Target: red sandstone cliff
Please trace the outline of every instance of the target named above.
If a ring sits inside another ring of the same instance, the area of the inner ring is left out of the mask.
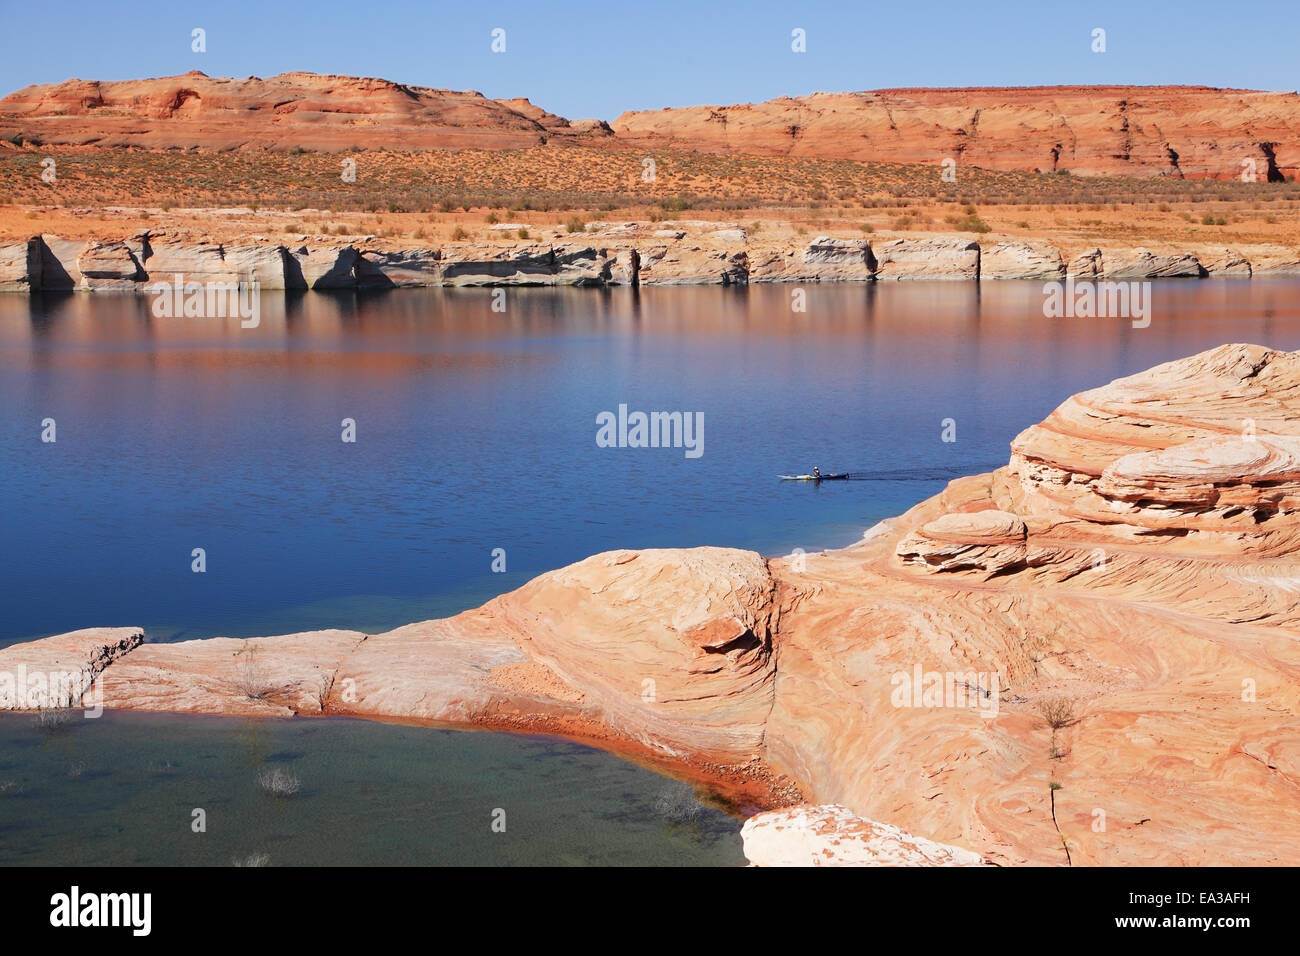
[[[514,148],[543,143],[583,143],[633,149],[670,148],[940,165],[944,159],[994,169],[1112,175],[1238,178],[1249,160],[1260,182],[1292,175],[1300,169],[1300,96],[1293,92],[1264,92],[1193,87],[1061,87],[886,90],[854,93],[822,93],[755,104],[692,107],[623,113],[610,127],[597,121],[568,121],[522,99],[492,100],[479,94],[408,86],[379,79],[288,73],[264,79],[211,78],[195,72],[181,76],[120,82],[82,81],[27,87],[0,100],[0,138],[18,137],[50,144],[228,149],[249,146],[281,149],[346,150],[352,147],[410,149],[455,147]]]
[[[1300,166],[1300,95],[1200,87],[1074,87],[907,89],[854,93],[827,93],[731,106],[705,106],[625,113],[612,124],[620,142],[649,148],[658,145],[704,150],[940,165],[944,159],[992,169],[1051,172],[1061,170],[1084,175],[1162,175],[1232,179],[1243,174],[1242,160],[1253,159],[1258,182],[1294,174]]]
[[[408,86],[384,80],[294,72],[266,78],[213,78],[196,71],[181,76],[116,82],[70,80],[63,83],[26,87],[0,100],[0,137],[20,136],[49,144],[225,149],[247,146],[342,151],[352,147],[412,149],[443,147],[515,148],[537,145],[550,139],[592,141],[608,136],[607,126],[593,122],[573,124],[522,99],[494,100],[479,94]]]

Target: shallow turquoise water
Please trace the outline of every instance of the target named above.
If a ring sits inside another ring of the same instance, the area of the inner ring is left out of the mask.
[[[555,738],[406,727],[334,718],[267,721],[106,712],[100,719],[77,718],[57,731],[38,730],[31,715],[0,715],[0,865],[228,865],[264,853],[267,865],[732,865],[742,863],[738,819],[697,801],[692,787],[587,747]],[[278,767],[298,780],[301,789],[291,797],[272,797],[259,786],[259,774]],[[193,832],[195,808],[206,811],[206,833]],[[493,832],[494,810],[504,810],[505,832]]]

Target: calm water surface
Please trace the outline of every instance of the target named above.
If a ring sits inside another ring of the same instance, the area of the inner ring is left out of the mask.
[[[489,291],[401,291],[369,297],[265,296],[261,328],[244,331],[235,320],[154,319],[142,299],[108,296],[0,297],[0,485],[6,548],[0,549],[0,642],[106,624],[144,626],[153,640],[338,626],[372,631],[473,606],[533,575],[606,549],[716,544],[776,553],[848,544],[870,525],[938,491],[948,478],[1005,464],[1010,439],[1075,391],[1231,340],[1300,348],[1300,282],[1156,282],[1152,327],[1134,330],[1126,320],[1043,319],[1039,283],[809,286],[809,312],[791,314],[788,289],[511,290],[506,315],[491,313]],[[595,442],[597,412],[630,409],[700,411],[705,417],[704,456],[690,461],[676,449],[600,449]],[[774,476],[813,468],[866,474],[872,481],[812,486],[779,483]],[[57,444],[39,441],[44,418],[57,420]],[[206,550],[207,573],[191,573],[191,550]],[[340,441],[343,418],[357,421],[356,444]],[[942,419],[956,419],[957,442],[941,442]],[[506,551],[507,574],[490,570],[495,548]]]
[[[550,738],[405,727],[339,719],[251,721],[108,712],[98,720],[77,719],[62,731],[39,731],[30,715],[0,716],[0,865],[230,865],[263,854],[266,865],[626,865],[728,865],[744,863],[736,818],[698,801],[690,786],[583,746]],[[291,797],[271,797],[259,785],[259,775],[278,768],[298,781],[299,791]],[[493,831],[493,819],[504,820],[504,832]]]

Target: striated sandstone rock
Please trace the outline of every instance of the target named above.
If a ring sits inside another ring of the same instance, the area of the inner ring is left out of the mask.
[[[672,754],[703,754],[722,762],[746,762],[758,752],[772,698],[774,667],[772,636],[776,614],[772,582],[764,562],[754,553],[720,548],[702,548],[686,551],[609,552],[542,576],[485,606],[484,610],[511,623],[519,646],[528,657],[544,664],[603,711],[604,720],[617,731],[655,751]]]
[[[436,286],[442,284],[442,254],[439,250],[419,249],[392,251],[364,248],[357,252],[354,267],[356,285],[360,288],[380,288]]]
[[[328,705],[332,713],[470,723],[486,717],[576,713],[562,689],[555,698],[543,690],[529,691],[520,680],[497,679],[501,670],[530,660],[517,648],[507,628],[492,614],[480,608],[444,621],[421,622],[365,639],[341,666]],[[347,682],[351,680],[354,694],[345,693]]]
[[[605,285],[613,280],[614,259],[609,249],[592,247],[581,243],[562,243],[551,246],[552,263],[557,277],[557,284],[582,286],[593,285]]]
[[[77,263],[82,250],[87,246],[87,242],[75,240],[65,240],[53,235],[44,234],[40,237],[41,273],[41,289],[47,291],[62,291],[84,288],[81,273]]]
[[[1199,278],[1205,275],[1206,271],[1195,256],[1190,254],[1157,255],[1141,247],[1133,249],[1109,249],[1102,252],[1102,276],[1107,279],[1123,280],[1165,278]]]
[[[919,565],[936,571],[981,570],[991,575],[1023,565],[1027,559],[1025,522],[1014,515],[991,509],[974,512],[949,513],[927,523],[899,543],[895,552],[904,563]]]
[[[285,285],[287,289],[309,289],[328,290],[354,288],[357,283],[356,269],[359,255],[353,246],[317,246],[312,249],[303,244],[285,255]]]
[[[641,228],[643,224],[633,221],[629,221],[616,223],[607,221],[593,221],[585,224],[589,234],[595,233],[607,238],[625,238],[636,235]],[[679,230],[665,228],[653,230],[656,234],[670,231],[676,234]]]
[[[678,241],[638,248],[640,263],[638,280],[641,285],[701,285],[705,284],[742,285],[748,282],[750,273],[748,252],[744,250],[734,251],[703,246],[689,237]]]
[[[1300,171],[1300,96],[1293,92],[1265,92],[1186,86],[1072,86],[1013,88],[901,89],[785,97],[762,103],[627,112],[610,125],[598,120],[569,121],[521,99],[490,100],[478,93],[430,89],[377,79],[294,72],[266,78],[216,78],[194,71],[180,76],[115,82],[73,80],[24,88],[0,100],[0,136],[54,144],[214,149],[258,148],[342,151],[353,147],[399,149],[462,148],[511,149],[546,144],[578,144],[639,151],[665,148],[922,164],[937,168],[944,159],[984,168],[1083,174],[1236,179],[1245,160],[1254,160],[1260,181],[1278,182]]]
[[[1156,451],[1131,453],[1109,464],[1095,484],[1095,493],[1110,505],[1110,513],[1149,527],[1171,528],[1250,527],[1280,514],[1300,509],[1300,437],[1253,437],[1246,438],[1221,436],[1196,440]]]
[[[137,646],[102,677],[105,706],[125,709],[204,714],[231,714],[245,716],[287,716],[322,712],[321,700],[327,696],[341,662],[365,637],[352,631],[330,630],[261,638],[249,641],[221,638]]]
[[[1102,253],[1101,249],[1093,249],[1078,255],[1069,262],[1066,273],[1069,277],[1087,280],[1097,278],[1103,274]]]
[[[255,280],[262,289],[270,291],[287,289],[285,264],[286,250],[281,245],[256,245],[222,246],[225,266],[233,276],[246,281]]]
[[[27,247],[10,243],[0,254],[0,291],[120,289],[141,291],[147,283],[182,281],[234,283],[256,278],[263,290],[522,285],[559,286],[742,284],[749,282],[872,281],[894,279],[934,280],[1061,279],[1063,272],[1076,279],[1117,281],[1190,277],[1300,274],[1300,259],[1281,246],[1254,246],[1206,254],[1207,267],[1192,253],[1130,249],[1090,250],[1072,255],[1066,267],[1061,252],[1048,242],[1009,240],[982,246],[964,237],[899,238],[872,243],[863,239],[820,237],[801,248],[782,238],[751,239],[741,228],[706,222],[683,222],[659,229],[650,223],[598,223],[579,241],[564,241],[557,231],[553,242],[521,243],[508,239],[448,243],[439,249],[392,249],[370,238],[360,245],[299,245],[292,249],[266,243],[229,245],[168,235],[145,236],[126,241],[75,242],[48,235],[34,238]]]
[[[1253,275],[1263,277],[1300,276],[1300,250],[1269,244],[1242,246],[1242,252],[1250,261]]]
[[[1242,254],[1234,250],[1226,248],[1217,253],[1213,253],[1204,258],[1203,264],[1208,276],[1216,278],[1252,278],[1252,265]]]
[[[632,286],[639,285],[640,278],[641,254],[635,249],[620,249],[616,251],[611,249],[610,272],[610,282],[617,285]]]
[[[137,628],[90,628],[40,640],[12,645],[0,650],[0,710],[20,710],[91,706],[92,701],[83,699],[85,693],[108,666],[139,646],[143,640],[143,633]]]
[[[1059,86],[1018,88],[900,89],[784,97],[761,103],[626,112],[612,123],[616,142],[641,149],[672,148],[768,155],[821,157],[873,162],[919,163],[938,168],[944,158],[983,168],[1047,172],[1068,171],[1083,175],[1119,175],[1233,179],[1241,175],[1243,159],[1254,159],[1260,181],[1276,182],[1300,170],[1300,95],[1187,86]],[[1268,129],[1268,142],[1261,142],[1261,129]]]
[[[1047,242],[1003,241],[988,247],[982,247],[980,252],[979,279],[1031,279],[1052,280],[1064,278],[1066,270],[1061,254],[1054,246]]]
[[[202,242],[197,243],[150,239],[146,244],[143,254],[144,266],[150,282],[173,282],[178,275],[181,282],[238,281],[239,277],[232,275],[226,266],[221,245],[216,243]]]
[[[137,283],[146,276],[140,262],[142,251],[141,245],[121,242],[90,242],[78,257],[77,267],[82,276],[82,287],[94,291],[135,291]]]
[[[906,833],[897,827],[861,818],[842,806],[799,806],[761,813],[747,820],[741,831],[745,855],[752,865],[760,867],[855,866],[982,866],[986,863],[979,855],[958,847],[944,845]]]
[[[743,229],[736,227],[730,228],[719,228],[709,231],[704,238],[709,242],[722,245],[744,243],[748,237]]]
[[[41,275],[42,257],[39,237],[34,237],[25,241],[0,244],[0,291],[12,291],[29,292],[41,289]]]
[[[1134,477],[1132,463],[1113,469],[1126,456],[1164,451],[1213,439],[1227,446],[1255,436],[1283,439],[1294,432],[1290,376],[1295,372],[1296,356],[1250,345],[1228,345],[1072,396],[1041,423],[1027,429],[1013,440],[1009,473],[1033,499],[1035,510],[1065,511],[1090,505],[1097,481],[1111,467],[1113,482],[1119,476]],[[1181,465],[1157,457],[1142,460],[1152,468],[1171,469],[1171,476],[1200,470],[1190,453]],[[1267,445],[1241,456],[1235,450],[1241,483],[1251,484],[1251,470],[1245,466],[1257,457],[1268,460]],[[1165,510],[1179,505],[1175,500],[1156,499]],[[1195,515],[1181,508],[1185,519]]]
[[[290,72],[267,78],[215,78],[193,71],[179,76],[117,82],[71,80],[61,83],[26,87],[0,100],[0,137],[18,136],[51,144],[88,144],[163,149],[196,147],[219,150],[243,147],[343,151],[356,146],[367,148],[520,148],[548,142],[602,143],[610,137],[609,127],[598,122],[573,124],[522,99],[491,100],[479,93],[429,89],[377,79]]]
[[[614,262],[606,251],[579,244],[535,245],[502,248],[481,244],[448,247],[444,254],[441,272],[441,284],[450,286],[511,285],[601,285],[611,281]]]
[[[188,243],[164,240],[157,242],[146,240],[142,255],[143,270],[149,282],[173,282],[178,274],[182,282],[219,283],[223,284],[256,281],[264,291],[286,289],[285,251],[282,246],[256,245],[227,247],[217,243]]]
[[[891,280],[978,279],[980,275],[980,245],[974,241],[957,238],[933,238],[929,239],[897,239],[875,244],[872,248],[877,261],[875,275],[878,280]]]
[[[820,237],[812,241],[799,255],[784,255],[781,250],[768,250],[763,254],[755,254],[749,280],[757,282],[790,281],[873,281],[877,264],[868,240],[842,239]]]
[[[856,813],[976,850],[1003,863],[1040,862],[1115,863],[1281,862],[1300,851],[1300,815],[1294,741],[1300,738],[1300,661],[1294,636],[1300,623],[1300,569],[1290,557],[1300,541],[1300,523],[1291,507],[1295,439],[1300,436],[1300,355],[1235,344],[1157,368],[1075,397],[1015,440],[1009,468],[958,481],[856,547],[809,558],[802,574],[773,561],[774,579],[805,594],[778,630],[777,694],[766,737],[769,761],[795,778],[810,801],[843,803]],[[1000,707],[897,707],[891,675],[917,668],[939,672],[996,672]],[[1078,717],[1049,741],[1036,705],[1051,695],[1072,698]],[[917,556],[917,541],[944,557],[979,545],[1002,564],[991,576],[988,561],[950,563],[942,573]],[[1244,418],[1259,431],[1254,449],[1241,439]],[[1107,812],[1107,831],[1092,829],[1098,806]]]

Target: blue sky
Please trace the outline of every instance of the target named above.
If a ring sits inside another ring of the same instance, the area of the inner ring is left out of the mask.
[[[671,0],[506,3],[387,0],[380,2],[219,2],[125,3],[0,0],[0,95],[30,84],[68,79],[125,79],[201,70],[210,75],[265,76],[292,70],[379,76],[410,84],[479,91],[494,97],[524,96],[561,116],[613,118],[625,109],[757,101],[783,95],[889,87],[1127,83],[1182,83],[1278,90],[1300,88],[1300,2],[1275,0],[1236,5],[1189,0],[1179,3],[950,2],[946,0],[890,0],[832,3],[714,3]],[[207,53],[191,52],[190,33],[195,26],[207,30]],[[1098,26],[1107,30],[1107,53],[1091,52],[1091,31]],[[807,53],[791,53],[791,29],[806,30]],[[491,30],[506,29],[506,53],[491,53]]]

